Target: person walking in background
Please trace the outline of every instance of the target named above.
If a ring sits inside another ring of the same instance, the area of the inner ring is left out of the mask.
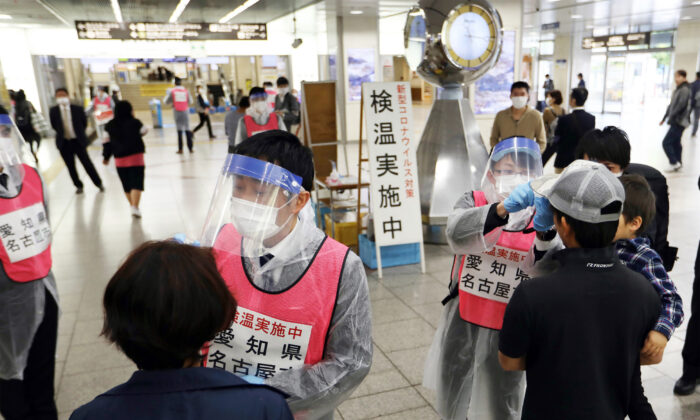
[[[102,394],[73,412],[70,420],[120,420],[173,419],[184,420],[207,419],[245,419],[294,420],[282,392],[268,386],[251,384],[229,372],[202,367],[202,349],[221,331],[228,327],[236,314],[237,304],[217,270],[217,265],[211,250],[169,241],[145,243],[132,252],[110,280],[106,288],[103,300],[105,319],[102,334],[139,367],[128,381]]]
[[[584,106],[588,96],[588,91],[584,88],[576,88],[571,91],[570,100],[571,113],[560,117],[557,124],[554,134],[558,138],[557,147],[557,155],[555,159],[554,165],[556,173],[561,173],[565,167],[575,160],[575,154],[579,141],[586,133],[595,128],[595,116],[585,111]]]
[[[692,137],[695,137],[697,135],[700,118],[700,70],[696,74],[696,79],[691,85],[691,101],[693,112],[693,120]]]
[[[196,133],[206,123],[209,135],[209,139],[212,140],[216,137],[213,134],[209,115],[210,109],[210,104],[207,97],[206,91],[201,85],[197,85],[197,100],[196,102],[198,115],[200,120],[198,125],[193,129],[193,133]]]
[[[662,145],[671,165],[667,172],[676,172],[682,168],[682,145],[681,140],[683,132],[690,124],[691,98],[691,89],[690,85],[687,81],[687,74],[685,70],[679,70],[675,72],[674,78],[677,88],[674,90],[671,101],[659,125],[661,125],[668,121],[669,129],[663,140]]]
[[[225,128],[225,133],[228,138],[228,153],[233,153],[232,149],[235,145],[235,139],[239,124],[242,118],[246,115],[246,111],[250,106],[250,102],[248,96],[242,96],[236,109],[228,111],[226,115],[224,124]]]
[[[139,207],[141,195],[144,190],[144,181],[145,163],[144,159],[145,147],[142,137],[149,131],[140,121],[134,117],[132,105],[127,101],[119,101],[116,106],[114,119],[107,124],[105,128],[107,133],[106,141],[103,145],[103,163],[107,165],[111,156],[115,156],[115,165],[127,199],[131,208],[131,215],[135,218],[141,218]]]
[[[178,139],[178,147],[177,154],[183,154],[183,145],[182,138],[183,132],[186,136],[187,146],[191,154],[193,151],[193,133],[190,129],[189,122],[189,105],[192,104],[192,98],[187,89],[183,87],[181,79],[176,77],[174,81],[175,87],[167,91],[163,101],[166,104],[172,104]]]
[[[300,123],[300,106],[298,101],[290,91],[288,78],[283,77],[277,78],[278,93],[275,98],[275,113],[283,118],[283,120],[288,131],[293,132],[292,126]]]
[[[272,82],[266,81],[263,84],[263,88],[265,91],[267,95],[266,101],[271,111],[275,111],[275,100],[278,92],[273,88],[273,86]]]
[[[563,102],[562,93],[558,90],[553,90],[548,93],[546,99],[547,107],[543,113],[543,119],[545,126],[547,141],[547,146],[542,155],[542,163],[544,167],[548,160],[553,156],[556,151],[558,139],[554,135],[559,117],[563,116],[565,112],[564,108],[561,106]]]
[[[77,194],[83,194],[83,184],[78,175],[75,163],[75,156],[79,159],[88,175],[101,192],[105,192],[102,181],[93,164],[87,152],[88,140],[86,134],[87,118],[83,107],[70,103],[69,94],[66,88],[57,88],[55,94],[57,105],[51,108],[49,113],[51,125],[56,133],[56,145],[65,163],[76,189]]]
[[[551,91],[554,90],[554,84],[552,79],[551,79],[549,74],[545,74],[545,81],[543,85],[545,96]]]
[[[36,112],[32,104],[26,98],[25,92],[21,89],[14,95],[15,101],[15,119],[17,127],[26,142],[29,144],[30,150],[35,159],[38,160],[36,154],[40,146],[41,136],[34,128],[34,122],[32,119]]]
[[[493,123],[490,140],[490,145],[493,149],[500,141],[513,137],[523,137],[535,140],[542,151],[545,149],[546,142],[545,135],[545,129],[541,113],[527,105],[529,97],[529,85],[523,81],[518,81],[512,84],[510,97],[512,102],[512,106],[497,113]]]
[[[115,104],[108,92],[108,86],[99,86],[97,95],[93,99],[86,111],[86,115],[93,115],[95,120],[95,125],[97,133],[97,138],[104,143],[105,135],[105,126],[113,117]]]
[[[582,73],[579,73],[577,76],[577,77],[579,81],[577,87],[580,88],[586,88],[586,86]]]

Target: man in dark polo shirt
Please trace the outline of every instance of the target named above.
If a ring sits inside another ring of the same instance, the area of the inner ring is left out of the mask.
[[[602,165],[594,162],[577,161],[556,178],[532,181],[533,191],[549,200],[551,206],[538,206],[539,218],[549,218],[549,224],[536,219],[535,226],[553,225],[566,248],[552,255],[558,267],[550,274],[527,281],[517,288],[507,308],[499,340],[499,360],[504,370],[526,370],[527,384],[522,419],[623,419],[627,413],[630,399],[638,391],[631,386],[639,379],[640,351],[647,333],[655,324],[660,308],[659,298],[649,282],[641,275],[627,268],[618,260],[612,244],[624,200],[624,189],[615,176]]]

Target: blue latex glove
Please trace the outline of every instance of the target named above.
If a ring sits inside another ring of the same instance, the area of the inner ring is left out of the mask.
[[[264,379],[257,376],[249,375],[245,375],[240,378],[251,384],[258,385],[262,385],[266,384]]]
[[[529,182],[527,183],[521,184],[516,187],[503,202],[505,209],[508,213],[514,213],[535,205],[535,196]]]
[[[543,197],[535,197],[535,215],[533,221],[535,231],[544,232],[548,231],[554,227],[553,216],[551,206],[547,198]]]
[[[200,242],[196,240],[194,241],[188,240],[185,234],[183,233],[178,233],[173,236],[173,240],[181,244],[186,244],[196,246],[198,247],[201,246]]]

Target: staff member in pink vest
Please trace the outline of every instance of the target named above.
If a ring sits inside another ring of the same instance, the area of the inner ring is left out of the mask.
[[[192,98],[187,89],[183,87],[181,79],[176,77],[174,81],[175,85],[172,89],[168,89],[163,100],[164,104],[172,104],[178,139],[178,147],[177,154],[183,154],[183,145],[182,138],[183,132],[186,136],[187,146],[191,154],[193,151],[193,133],[190,129],[189,122],[189,107],[192,102]]]
[[[469,191],[457,202],[448,222],[446,231],[448,243],[455,254],[449,289],[451,294],[443,302],[445,308],[427,359],[424,375],[424,386],[437,390],[437,410],[443,419],[487,418],[504,419],[519,419],[524,391],[524,376],[519,372],[504,372],[498,362],[498,337],[507,303],[520,282],[529,278],[528,273],[523,269],[535,238],[532,222],[535,206],[529,206],[529,197],[522,197],[516,186],[542,175],[542,166],[539,147],[535,141],[520,136],[500,141],[493,149],[482,180],[481,190]]]
[[[51,229],[49,224],[43,183],[36,169],[22,162],[24,142],[7,114],[0,114],[0,366],[0,414],[7,420],[30,419],[57,419],[57,412],[54,400],[54,379],[58,313],[58,299],[54,276],[51,271]]]
[[[258,133],[271,130],[287,130],[282,116],[277,115],[273,110],[269,108],[267,100],[268,95],[264,88],[254,87],[250,91],[249,97],[250,107],[246,110],[246,114],[242,119],[243,124],[238,125],[235,141],[235,145]]]
[[[104,141],[106,135],[105,126],[114,116],[115,102],[109,94],[109,90],[107,86],[99,86],[97,96],[95,96],[86,110],[86,115],[93,115],[94,119],[98,138],[100,141]]]
[[[275,130],[255,135],[234,148],[234,154],[228,155],[215,192],[202,239],[202,245],[213,246],[220,273],[239,304],[234,321],[212,341],[205,358],[206,366],[230,371],[251,381],[272,386],[290,395],[288,401],[296,418],[332,418],[334,409],[348,397],[369,372],[372,356],[371,317],[366,276],[361,260],[345,246],[328,237],[317,228],[309,202],[314,173],[311,151],[302,145],[294,135],[284,131]]]

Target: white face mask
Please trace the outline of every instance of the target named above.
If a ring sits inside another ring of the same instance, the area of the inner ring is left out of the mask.
[[[283,87],[285,88],[278,88],[278,94],[281,96],[283,96],[290,92],[288,87]]]
[[[257,113],[262,114],[267,113],[265,112],[269,110],[268,104],[264,101],[256,101],[258,102],[254,102],[251,104],[251,108]]]
[[[67,105],[70,103],[70,99],[66,97],[58,97],[60,98],[56,98],[56,103],[60,105]]]
[[[526,96],[514,96],[516,97],[511,97],[512,104],[514,108],[519,109],[523,108],[527,105],[528,97]]]
[[[507,197],[517,186],[528,182],[530,179],[523,175],[515,174],[513,175],[501,175],[496,178],[496,189],[499,194],[505,197]]]
[[[275,207],[262,205],[240,198],[232,197],[231,206],[231,216],[232,222],[237,231],[244,237],[252,239],[265,240],[277,235],[285,226],[287,226],[293,215],[289,217],[287,221],[280,226],[276,224],[277,217],[280,209]]]
[[[22,163],[17,152],[13,146],[13,139],[9,137],[0,137],[0,165],[8,167]]]
[[[547,105],[551,105],[553,102],[552,98],[547,98],[546,101]]]
[[[619,177],[618,178],[622,176],[623,174],[622,170],[621,172],[612,172],[615,177]]]

